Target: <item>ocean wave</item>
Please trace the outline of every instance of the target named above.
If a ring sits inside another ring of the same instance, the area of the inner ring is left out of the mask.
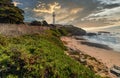
[[[120,52],[120,33],[113,33],[107,34],[109,33],[106,34],[105,32],[104,34],[91,36],[84,36],[84,38],[88,40],[90,42],[92,42],[106,45],[113,49],[114,50]]]

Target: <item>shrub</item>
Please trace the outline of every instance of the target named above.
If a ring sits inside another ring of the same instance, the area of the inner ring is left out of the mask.
[[[35,21],[37,20],[33,21],[29,24],[31,25],[36,26],[49,26],[49,25],[45,20],[43,21]]]
[[[40,21],[35,21],[37,20],[33,21],[29,24],[32,25],[37,26],[41,26],[42,25]]]
[[[50,25],[46,22],[48,21],[43,20],[42,23],[43,26],[48,26]]]

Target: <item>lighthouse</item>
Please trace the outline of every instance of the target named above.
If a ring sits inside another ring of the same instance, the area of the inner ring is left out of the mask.
[[[54,11],[53,13],[53,24],[55,24],[55,19],[56,15]]]

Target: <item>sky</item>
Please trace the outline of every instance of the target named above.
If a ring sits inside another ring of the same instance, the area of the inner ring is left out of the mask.
[[[72,24],[79,27],[96,27],[107,26],[116,25],[120,25],[120,0],[13,0],[14,5],[19,7],[25,11],[24,15],[25,17],[25,21],[29,21],[28,22],[35,20],[40,20],[45,19],[48,23],[52,23],[52,13],[55,12],[56,14],[56,23],[59,24]]]

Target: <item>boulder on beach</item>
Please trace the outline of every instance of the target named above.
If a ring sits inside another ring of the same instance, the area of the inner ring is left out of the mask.
[[[113,65],[115,66],[111,67],[110,72],[114,74],[119,77],[120,77],[120,66]]]
[[[90,36],[96,36],[98,34],[94,33],[88,33],[85,35]]]
[[[112,50],[113,49],[108,46],[103,44],[95,43],[84,41],[82,41],[81,44],[86,45],[93,47],[101,48],[104,49],[108,50]]]

